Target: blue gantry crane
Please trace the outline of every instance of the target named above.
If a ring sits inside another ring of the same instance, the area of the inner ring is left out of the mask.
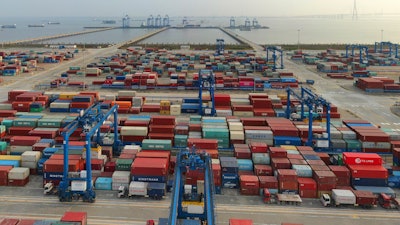
[[[214,74],[212,70],[207,70],[203,69],[199,71],[198,84],[199,82],[199,109],[198,111],[200,115],[205,116],[214,116],[216,115],[215,102],[215,98],[214,94],[215,88],[215,79]],[[205,103],[203,97],[204,99],[203,93],[204,89],[208,91],[210,98],[205,100],[209,102]]]
[[[277,70],[275,69],[284,69],[283,58],[283,50],[280,48],[276,46],[268,46],[266,49],[266,61],[269,62],[271,61],[273,64],[272,70],[275,71]],[[271,59],[269,56],[270,52],[272,55],[272,62]],[[280,58],[280,62],[278,62],[277,61],[278,56]],[[277,64],[279,63],[279,65]]]
[[[383,53],[383,47],[386,46],[390,49],[389,50],[388,56],[391,58],[394,50],[395,58],[398,58],[398,44],[394,44],[390,42],[375,42],[374,48],[374,52],[377,53]],[[378,48],[379,45],[379,50]]]
[[[113,114],[113,121],[114,134],[113,151],[117,151],[120,145],[118,138],[117,126],[118,116],[117,109],[118,111],[118,104],[114,105],[108,112],[104,113],[102,112],[99,102],[89,108],[81,111],[78,117],[64,128],[62,133],[63,139],[64,159],[63,178],[58,189],[59,199],[61,202],[70,201],[81,198],[86,202],[94,203],[96,195],[93,189],[92,178],[91,161],[92,137],[96,134],[95,141],[96,146],[99,143],[101,138],[100,133],[100,126]],[[85,178],[69,176],[69,169],[68,165],[69,159],[69,139],[72,133],[74,133],[78,128],[82,128],[82,132],[85,137],[86,161],[86,176]],[[82,188],[78,190],[74,190],[70,187],[72,182],[82,182],[81,184]]]
[[[305,113],[305,105],[307,106],[309,111],[308,114],[308,133],[307,146],[313,146],[313,141],[312,124],[315,117],[322,117],[322,114],[326,113],[326,128],[327,138],[319,139],[323,144],[325,148],[329,148],[331,139],[330,124],[330,103],[320,96],[314,93],[308,88],[301,87],[301,91],[300,95],[288,86],[287,91],[287,96],[286,117],[289,119],[294,119],[292,115],[291,106],[291,100],[290,96],[293,95],[300,100],[301,106],[301,113],[299,117],[295,119],[303,120],[306,118]],[[323,107],[326,107],[326,112],[323,112]],[[322,142],[326,140],[328,142]],[[321,147],[320,145],[316,147]],[[316,115],[314,112],[315,109]]]
[[[351,49],[351,54],[350,56],[355,56],[354,54],[354,50],[357,49],[359,50],[359,63],[364,64],[368,64],[369,55],[368,50],[368,46],[362,45],[356,45],[352,44],[354,45],[347,45],[346,48],[346,58],[348,58],[349,57],[349,49]]]
[[[192,220],[193,224],[204,224],[204,222],[208,225],[215,225],[214,204],[214,187],[211,158],[207,153],[197,153],[194,145],[192,149],[184,149],[179,152],[177,156],[177,160],[175,170],[175,182],[173,188],[173,193],[171,201],[170,214],[167,223],[164,219],[164,223],[160,218],[160,225],[167,225],[176,225],[181,224],[179,220]],[[204,187],[197,187],[197,191],[194,191],[189,194],[185,193],[185,174],[191,170],[198,170],[204,173]],[[204,210],[195,210],[195,212],[191,212],[190,205],[198,206],[202,206]],[[202,194],[200,190],[205,191]]]

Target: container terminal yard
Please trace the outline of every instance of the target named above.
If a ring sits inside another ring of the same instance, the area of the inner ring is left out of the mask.
[[[394,224],[400,222],[398,193],[400,185],[400,120],[394,113],[398,99],[400,63],[392,51],[392,43],[378,43],[374,49],[351,44],[346,52],[332,50],[287,52],[276,46],[260,46],[247,40],[224,28],[219,28],[239,41],[251,47],[247,50],[237,51],[226,49],[223,40],[217,38],[215,50],[192,50],[184,45],[179,51],[136,46],[138,42],[167,29],[163,28],[131,41],[97,49],[42,49],[38,50],[6,49],[1,52],[1,94],[0,191],[0,224],[202,224],[322,224],[365,224]]]

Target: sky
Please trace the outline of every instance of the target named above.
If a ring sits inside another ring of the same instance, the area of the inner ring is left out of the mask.
[[[0,17],[19,17],[23,16],[30,17],[54,17],[58,16],[63,17],[79,17],[83,16],[98,17],[104,17],[121,16],[127,14],[131,17],[146,17],[150,15],[169,15],[169,17],[194,16],[240,16],[263,17],[319,15],[334,14],[351,14],[353,9],[354,0],[200,0],[196,1],[192,0],[144,0],[140,1],[136,0],[17,0],[15,1],[8,1],[0,7]],[[390,14],[397,13],[400,8],[400,0],[357,0],[357,8],[358,14],[374,14],[381,13]]]

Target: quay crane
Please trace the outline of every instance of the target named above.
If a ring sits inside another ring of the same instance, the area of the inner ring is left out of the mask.
[[[224,53],[225,44],[224,39],[216,39],[216,51],[215,55],[220,56],[218,55],[223,55]]]
[[[182,220],[191,224],[200,225],[200,224],[215,225],[214,202],[214,187],[211,158],[207,153],[196,153],[195,145],[189,150],[188,148],[180,151],[177,156],[177,160],[175,170],[175,181],[172,194],[169,218],[167,219],[160,218],[159,225],[176,225],[181,224]],[[185,186],[185,178],[186,172],[196,170],[204,173],[204,184],[197,186],[197,189],[192,189],[189,194]],[[192,205],[195,208],[191,208]]]
[[[375,42],[374,48],[374,52],[377,53],[384,53],[383,50],[383,46],[387,46],[389,49],[389,57],[392,57],[393,47],[394,49],[395,58],[399,58],[398,55],[398,44],[394,44],[390,42]],[[378,44],[379,46],[379,52],[378,49]]]
[[[63,139],[64,159],[63,178],[58,188],[59,199],[61,202],[70,201],[73,199],[78,199],[82,196],[83,201],[93,203],[95,200],[96,195],[93,189],[92,181],[91,152],[92,147],[91,142],[93,135],[96,135],[96,144],[100,143],[100,126],[113,114],[114,118],[113,119],[114,136],[113,151],[116,152],[119,147],[120,143],[118,140],[117,124],[118,118],[118,105],[114,105],[107,113],[103,113],[99,104],[96,104],[85,110],[81,110],[80,115],[73,121],[64,128],[62,133]],[[69,177],[69,169],[68,165],[69,159],[69,138],[71,134],[75,132],[78,128],[82,128],[82,132],[85,137],[86,161],[86,178],[81,178]],[[81,181],[83,187],[78,190],[72,190],[71,183]]]
[[[286,119],[292,119],[291,106],[291,102],[290,98],[291,94],[298,98],[301,104],[301,112],[300,117],[295,119],[301,120],[305,120],[304,109],[305,104],[308,108],[309,112],[308,117],[308,133],[307,146],[313,146],[313,139],[312,126],[314,118],[314,108],[319,117],[321,117],[323,113],[323,107],[326,106],[326,128],[327,138],[323,139],[319,139],[317,142],[317,147],[329,148],[331,139],[330,124],[330,103],[307,88],[301,87],[301,93],[300,95],[288,86],[287,91],[287,96]]]
[[[215,102],[215,98],[214,94],[215,88],[215,79],[214,74],[211,70],[207,70],[203,69],[199,71],[198,83],[199,81],[199,89],[198,87],[199,92],[198,97],[199,95],[199,114],[203,116],[214,116],[216,115]],[[210,96],[209,102],[207,104],[203,103],[203,88],[205,88],[208,92]]]

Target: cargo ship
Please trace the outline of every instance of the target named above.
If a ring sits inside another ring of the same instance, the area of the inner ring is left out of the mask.
[[[16,28],[16,24],[11,24],[13,25],[1,25],[1,28]]]
[[[42,24],[29,24],[28,27],[43,27],[46,25]]]
[[[48,24],[51,25],[59,25],[61,23],[59,22],[55,22],[49,21]]]
[[[102,23],[105,24],[116,24],[116,21],[114,20],[103,20]]]

